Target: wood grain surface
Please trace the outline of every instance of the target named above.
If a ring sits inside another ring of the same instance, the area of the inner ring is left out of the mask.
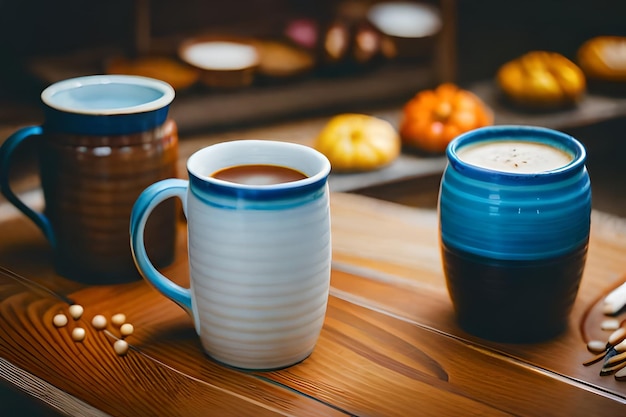
[[[558,337],[546,343],[518,345],[492,343],[466,334],[456,325],[441,268],[438,247],[436,211],[418,209],[352,194],[332,193],[333,266],[330,299],[324,328],[314,353],[303,362],[286,369],[269,372],[248,372],[225,367],[204,355],[187,314],[142,281],[111,286],[86,286],[63,279],[52,271],[50,249],[38,230],[22,216],[6,210],[0,220],[0,265],[26,278],[28,282],[0,271],[0,376],[3,381],[33,396],[64,415],[264,416],[275,415],[319,416],[348,415],[376,416],[447,415],[610,416],[626,412],[626,383],[599,374],[599,366],[582,366],[591,355],[586,348],[586,340],[609,336],[599,328],[603,316],[598,307],[602,296],[625,280],[626,226],[624,220],[594,211],[588,264],[568,330]],[[96,313],[109,317],[122,311],[136,331],[126,338],[132,349],[124,356],[116,356],[112,346],[120,330],[111,324],[105,331],[96,331],[89,322]],[[181,285],[188,284],[185,224],[180,222],[177,259],[163,271]],[[60,312],[67,313],[69,303],[79,303],[86,309],[82,317],[61,328],[54,327],[51,317]],[[78,325],[87,331],[84,342],[73,342],[70,331]]]

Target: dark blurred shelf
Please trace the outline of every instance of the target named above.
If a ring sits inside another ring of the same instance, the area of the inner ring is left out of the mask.
[[[207,92],[200,94],[179,95],[171,107],[172,117],[178,122],[181,130],[199,130],[203,128],[226,125],[231,126],[241,123],[262,123],[273,120],[291,118],[298,116],[324,113],[360,111],[369,106],[401,102],[410,98],[419,90],[432,87],[437,83],[433,70],[424,65],[405,65],[389,63],[378,68],[350,75],[329,77],[312,77],[301,80],[267,86],[255,86],[237,91],[217,92]]]
[[[446,160],[444,156],[421,157],[419,156],[402,154],[393,164],[378,170],[365,172],[338,174],[333,173],[330,178],[329,183],[331,191],[346,192],[370,188],[371,187],[383,187],[408,180],[441,174],[446,166]]]
[[[260,85],[236,91],[212,91],[201,87],[179,93],[171,107],[171,114],[180,126],[183,150],[191,151],[204,144],[231,138],[271,138],[311,143],[330,115],[340,112],[358,112],[366,109],[370,113],[388,120],[398,128],[400,121],[402,103],[420,90],[437,84],[436,73],[429,67],[395,63],[389,63],[369,71],[342,77],[313,77],[272,85]],[[494,111],[496,124],[514,124],[544,126],[576,135],[584,128],[589,127],[585,145],[598,152],[595,148],[611,146],[619,132],[612,133],[611,140],[593,140],[596,134],[606,135],[607,130],[622,129],[623,124],[606,125],[601,133],[592,127],[614,120],[626,120],[626,96],[606,95],[590,90],[575,108],[557,111],[529,112],[514,108],[502,100],[494,81],[490,79],[465,86],[484,100]],[[414,178],[438,176],[443,171],[446,161],[444,155],[424,156],[406,150],[393,164],[377,171],[332,175],[330,185],[334,191],[354,191],[408,181]],[[54,77],[64,78],[90,73],[86,65],[69,65],[58,60],[55,65],[39,66],[39,72],[34,72],[42,79],[48,77],[47,82],[55,81]]]
[[[259,83],[244,89],[226,91],[214,90],[198,85],[178,93],[170,112],[177,121],[182,132],[195,131],[217,127],[234,127],[285,120],[317,114],[331,114],[335,112],[361,111],[372,106],[398,105],[407,100],[420,90],[435,86],[439,81],[435,62],[412,63],[391,61],[369,69],[334,76],[313,74],[301,79]],[[567,110],[532,112],[514,108],[502,101],[492,78],[467,86],[485,101],[494,111],[496,124],[528,124],[560,129],[582,126],[626,115],[626,96],[613,96],[597,93],[591,89],[577,106]],[[75,52],[64,56],[44,57],[32,60],[28,66],[28,71],[45,85],[67,78],[103,72],[104,57],[117,55],[115,50],[92,50]]]
[[[413,96],[417,91],[434,86],[437,82],[435,66],[431,61],[419,62],[392,62],[382,63],[374,68],[366,68],[334,75],[312,74],[300,79],[261,81],[250,87],[234,90],[216,90],[200,85],[196,85],[184,91],[179,92],[171,107],[171,115],[177,122],[181,132],[195,131],[220,127],[263,123],[320,113],[354,111],[373,105],[402,102]],[[28,70],[46,85],[65,79],[103,72],[103,57],[116,55],[114,50],[95,51],[81,51],[63,56],[34,59],[29,63]]]
[[[484,80],[468,87],[494,110],[496,124],[517,124],[541,126],[561,130],[567,130],[572,128],[584,126],[626,116],[626,95],[621,96],[601,94],[590,88],[579,104],[570,109],[547,111],[524,111],[513,107],[505,102],[500,95],[496,85],[492,80]]]

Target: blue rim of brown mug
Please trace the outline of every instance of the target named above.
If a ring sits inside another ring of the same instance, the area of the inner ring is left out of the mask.
[[[89,135],[115,135],[130,134],[150,130],[162,125],[167,118],[169,107],[175,96],[175,91],[168,83],[147,77],[119,75],[94,75],[60,81],[47,87],[41,94],[45,117],[44,128],[47,132]]]

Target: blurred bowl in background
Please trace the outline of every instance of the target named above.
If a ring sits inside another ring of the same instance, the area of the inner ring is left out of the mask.
[[[105,64],[105,72],[108,74],[119,74],[143,76],[161,80],[167,82],[177,91],[182,91],[192,86],[198,81],[200,73],[198,69],[181,62],[176,59],[163,56],[143,56],[135,58],[129,58],[121,56],[110,58]]]
[[[443,25],[440,9],[430,4],[407,1],[386,1],[373,4],[369,9],[367,13],[368,20],[375,28],[392,41],[396,49],[396,57],[400,59],[420,59],[432,55],[435,49],[438,37]]]
[[[254,81],[255,74],[260,62],[260,53],[254,41],[244,38],[211,35],[193,38],[183,41],[179,47],[178,52],[181,60],[201,70],[200,81],[207,86],[215,88],[238,88],[248,86]]]
[[[260,56],[260,61],[258,69],[259,74],[269,78],[282,79],[290,79],[303,76],[311,72],[315,65],[315,58],[311,52],[300,47],[294,46],[285,42],[274,40],[261,40],[256,43]]]

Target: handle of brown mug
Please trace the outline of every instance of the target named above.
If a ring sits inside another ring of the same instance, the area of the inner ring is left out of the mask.
[[[0,190],[5,197],[19,210],[32,220],[42,231],[45,236],[54,248],[56,241],[50,222],[45,215],[34,210],[25,204],[13,191],[10,186],[9,180],[10,168],[10,161],[16,149],[29,137],[42,134],[43,130],[41,126],[28,126],[20,129],[7,138],[0,148]]]

